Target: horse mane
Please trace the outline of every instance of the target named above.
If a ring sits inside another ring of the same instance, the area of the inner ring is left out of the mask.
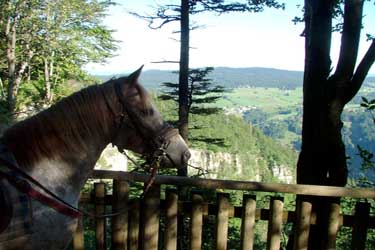
[[[62,100],[36,115],[19,122],[5,131],[2,140],[10,151],[13,153],[19,165],[23,167],[31,167],[42,158],[46,158],[61,159],[65,153],[78,154],[87,146],[85,142],[86,138],[97,138],[98,134],[103,137],[110,131],[111,119],[101,88],[104,86],[93,85],[62,99]]]
[[[19,122],[4,132],[2,141],[14,155],[19,165],[26,168],[32,166],[44,157],[55,159],[62,159],[64,155],[71,154],[81,154],[88,146],[86,142],[88,138],[105,138],[109,143],[111,132],[114,122],[113,114],[109,110],[108,104],[113,105],[119,105],[113,86],[117,80],[121,82],[126,81],[126,76],[118,79],[113,79],[100,85],[93,85],[79,91],[69,96],[64,98],[49,108],[31,117]],[[152,105],[150,97],[145,89],[137,83],[133,85],[140,97],[140,108],[144,110],[149,110]]]

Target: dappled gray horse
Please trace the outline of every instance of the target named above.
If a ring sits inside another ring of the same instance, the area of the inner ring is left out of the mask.
[[[180,168],[186,164],[190,156],[187,146],[177,131],[164,122],[159,113],[152,104],[149,95],[138,82],[141,68],[129,76],[111,80],[101,85],[90,86],[62,100],[44,111],[9,128],[4,134],[1,140],[0,197],[2,218],[0,228],[0,249],[63,249],[67,246],[76,227],[77,218],[80,214],[69,207],[78,205],[80,191],[87,180],[103,150],[110,143],[115,144],[120,151],[127,149],[151,158],[158,151],[163,150],[161,166]]]

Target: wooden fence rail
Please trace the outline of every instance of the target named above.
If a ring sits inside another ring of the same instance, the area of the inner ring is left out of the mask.
[[[189,221],[189,239],[184,241],[185,249],[202,249],[205,218],[209,216],[215,219],[215,223],[212,241],[213,250],[226,250],[228,245],[228,227],[230,218],[241,218],[239,249],[250,250],[254,248],[254,233],[256,222],[260,220],[268,221],[266,244],[267,249],[280,249],[282,231],[286,223],[294,223],[294,236],[293,245],[295,250],[307,249],[310,225],[316,224],[316,216],[312,209],[311,203],[303,200],[298,200],[294,211],[287,211],[284,207],[284,203],[281,194],[309,195],[331,197],[348,197],[373,201],[375,197],[375,189],[354,189],[348,188],[282,184],[216,180],[169,176],[158,176],[152,188],[147,192],[142,200],[136,199],[129,199],[129,183],[137,182],[146,183],[150,176],[139,174],[122,172],[104,171],[93,172],[92,178],[97,179],[113,179],[112,194],[105,194],[105,184],[100,181],[94,184],[94,191],[90,193],[82,193],[81,198],[81,206],[94,203],[94,210],[96,214],[101,214],[111,206],[113,213],[126,207],[129,209],[111,219],[111,249],[121,250],[155,250],[159,249],[176,250],[179,241],[183,241],[178,236],[178,216],[182,216]],[[352,249],[365,249],[367,233],[368,229],[375,229],[375,216],[371,215],[370,203],[357,201],[354,214],[341,214],[339,204],[333,204],[329,214],[329,221],[327,231],[327,249],[335,249],[337,232],[343,226],[352,228]],[[177,191],[168,187],[163,193],[161,185],[186,186],[214,190],[218,189],[266,192],[277,193],[269,202],[269,208],[257,208],[256,196],[244,193],[241,206],[235,206],[230,203],[230,197],[228,193],[216,192],[216,201],[205,201],[202,192],[196,190],[191,193],[189,201],[179,199]],[[102,218],[98,218],[95,223],[96,249],[105,249],[108,244],[106,235],[108,223]],[[80,226],[74,236],[73,245],[74,250],[84,250],[82,222]]]

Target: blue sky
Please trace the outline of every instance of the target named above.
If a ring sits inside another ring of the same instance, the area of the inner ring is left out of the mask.
[[[303,70],[304,64],[304,38],[300,36],[304,27],[303,23],[295,25],[291,21],[296,15],[300,15],[301,9],[297,5],[303,5],[303,0],[283,0],[286,4],[286,10],[267,9],[261,13],[238,13],[218,15],[207,13],[191,17],[191,21],[206,27],[191,32],[190,67],[194,68],[207,66],[248,67],[266,67],[291,70]],[[149,29],[146,22],[128,14],[128,10],[142,14],[153,13],[153,6],[172,2],[179,3],[179,1],[173,0],[117,0],[118,5],[111,7],[104,22],[108,27],[115,30],[114,37],[121,42],[117,56],[107,60],[106,64],[90,64],[85,67],[92,74],[104,74],[125,73],[133,70],[145,63],[145,69],[178,69],[178,64],[156,64],[151,62],[165,60],[179,60],[179,44],[174,40],[180,37],[172,32],[179,29],[179,23],[169,24],[158,30]],[[375,10],[374,3],[367,2],[365,8],[364,29],[362,33],[362,41],[360,46],[359,59],[363,56],[369,45],[365,40],[365,33],[375,34]],[[339,51],[339,44],[340,38],[339,34],[335,34],[333,38],[331,57],[334,67]],[[375,65],[369,72],[375,75]]]

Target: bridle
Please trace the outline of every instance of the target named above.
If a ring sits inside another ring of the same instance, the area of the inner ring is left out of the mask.
[[[138,136],[140,136],[143,142],[146,146],[147,150],[145,157],[146,158],[146,162],[151,163],[156,161],[157,159],[159,164],[163,157],[167,157],[171,161],[173,165],[177,166],[176,165],[166,151],[170,143],[170,139],[175,136],[179,134],[178,130],[166,122],[154,133],[150,133],[147,131],[151,130],[142,122],[142,118],[139,113],[131,106],[123,96],[122,92],[121,83],[117,81],[114,84],[114,89],[116,94],[117,100],[120,103],[121,111],[119,112],[113,109],[113,106],[111,106],[107,96],[102,92],[107,106],[110,111],[115,119],[116,127],[111,139],[112,142],[117,138],[121,130],[126,126],[134,129]],[[123,153],[125,152],[125,148],[118,148],[119,151]]]
[[[114,84],[114,88],[117,100],[120,104],[122,110],[119,112],[113,109],[106,95],[102,92],[106,103],[115,120],[116,128],[111,140],[113,142],[118,136],[121,130],[125,126],[131,127],[143,141],[149,151],[144,156],[146,161],[140,165],[127,154],[124,148],[118,146],[118,150],[128,158],[137,167],[132,171],[137,171],[141,169],[151,174],[149,179],[146,183],[142,196],[144,196],[152,185],[154,181],[163,158],[168,158],[171,163],[176,167],[176,164],[166,151],[170,143],[171,138],[179,134],[179,131],[169,124],[164,122],[161,128],[158,129],[156,133],[151,133],[145,131],[151,130],[142,123],[142,118],[139,114],[127,101],[123,96],[122,92],[121,83],[115,80]]]

